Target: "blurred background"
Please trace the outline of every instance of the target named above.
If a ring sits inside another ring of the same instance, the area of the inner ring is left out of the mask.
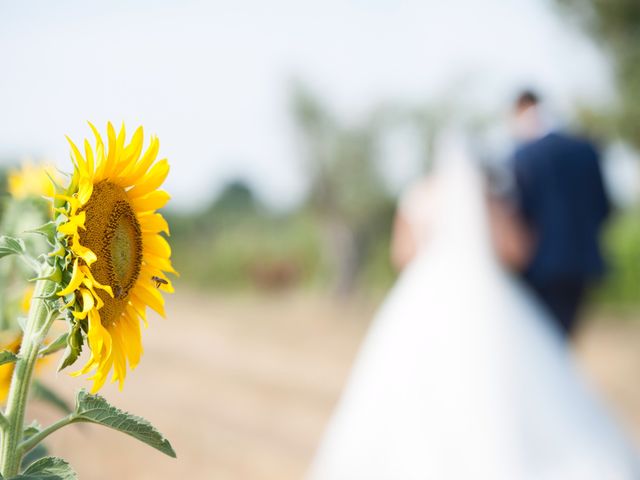
[[[496,166],[507,160],[511,144],[505,117],[516,94],[524,87],[537,89],[556,123],[591,137],[601,149],[608,188],[617,208],[606,229],[604,243],[611,269],[606,278],[592,293],[575,346],[581,362],[640,444],[640,225],[638,221],[640,181],[640,4],[635,0],[436,0],[212,1],[116,1],[107,4],[67,1],[0,2],[0,163],[4,180],[8,169],[28,159],[70,169],[65,133],[75,140],[89,135],[88,119],[103,129],[108,120],[157,134],[173,169],[165,186],[174,199],[164,213],[170,224],[174,263],[181,276],[168,303],[168,320],[155,319],[144,337],[146,356],[121,393],[109,388],[105,393],[114,404],[150,419],[174,444],[179,460],[167,459],[132,440],[89,427],[59,432],[50,439],[50,450],[68,458],[83,478],[297,479],[303,476],[371,317],[396,278],[389,259],[390,232],[398,194],[432,166],[434,143],[447,124],[463,122],[473,131],[479,158]],[[51,370],[47,380],[65,398],[84,383]],[[45,423],[57,416],[42,405],[33,412]]]

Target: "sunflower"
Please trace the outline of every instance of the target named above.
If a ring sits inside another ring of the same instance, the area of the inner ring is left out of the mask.
[[[44,196],[51,198],[54,193],[54,185],[51,181],[59,178],[54,168],[48,165],[36,165],[27,160],[21,165],[20,169],[13,169],[9,171],[8,178],[8,191],[13,198],[20,200],[27,198],[40,198]]]
[[[62,249],[56,252],[68,277],[58,293],[71,311],[72,332],[69,337],[86,338],[91,355],[85,366],[73,375],[92,373],[93,392],[99,391],[112,370],[112,382],[118,382],[121,390],[128,370],[137,366],[143,351],[140,326],[141,321],[146,325],[146,309],[147,305],[164,317],[164,300],[159,290],[174,292],[166,273],[175,273],[170,261],[171,248],[161,233],[169,234],[168,224],[156,210],[162,208],[170,198],[166,191],[158,190],[168,174],[169,164],[165,158],[156,162],[159,146],[158,138],[153,136],[143,154],[143,129],[139,126],[127,145],[124,124],[117,135],[112,124],[107,123],[107,146],[96,128],[89,123],[95,138],[95,148],[85,139],[83,152],[68,138],[75,168],[66,191],[55,195],[57,201],[56,220],[58,238],[62,238]]]

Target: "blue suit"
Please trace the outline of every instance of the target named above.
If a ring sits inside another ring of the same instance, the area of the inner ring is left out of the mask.
[[[571,332],[584,291],[589,281],[602,275],[605,267],[599,244],[600,230],[610,210],[610,206],[603,182],[598,153],[592,144],[587,141],[558,133],[550,133],[542,138],[524,145],[517,149],[514,160],[514,171],[516,190],[521,215],[529,225],[536,240],[531,261],[524,272],[524,278],[556,317],[562,329],[567,333]]]

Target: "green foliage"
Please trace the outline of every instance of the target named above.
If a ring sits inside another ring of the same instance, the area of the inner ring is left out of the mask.
[[[56,222],[50,221],[34,229],[26,231],[28,233],[32,233],[41,235],[48,241],[49,245],[54,246],[56,245],[57,227]]]
[[[68,332],[65,332],[59,336],[52,342],[48,345],[42,348],[39,353],[40,356],[46,356],[57,352],[62,349],[67,345],[67,341],[69,334]]]
[[[610,129],[609,124],[613,124],[616,131],[631,144],[640,148],[640,92],[640,3],[636,0],[555,0],[567,12],[574,14],[582,25],[597,39],[599,45],[604,46],[613,65],[618,86],[620,101],[613,112],[608,112],[600,117],[600,121],[605,131]]]
[[[39,445],[25,455],[22,460],[21,465],[21,470],[26,469],[29,465],[42,458],[48,456],[48,450],[43,444],[39,444]]]
[[[320,227],[311,214],[299,212],[284,216],[274,217],[267,214],[256,216],[239,214],[234,220],[222,223],[214,218],[208,220],[212,225],[206,234],[194,237],[174,228],[173,244],[175,263],[184,281],[201,288],[215,288],[219,290],[245,290],[266,287],[255,276],[260,267],[275,269],[278,265],[294,265],[298,272],[288,286],[326,288],[329,284],[329,272],[324,254]],[[592,301],[598,304],[617,305],[630,305],[640,303],[640,211],[633,210],[620,213],[611,220],[604,233],[603,244],[609,267],[607,275],[593,292]],[[358,288],[374,292],[383,292],[392,285],[396,275],[389,262],[390,234],[391,224],[386,224],[368,234],[368,252],[363,261],[363,268],[358,280]]]
[[[169,456],[175,458],[176,454],[168,440],[146,420],[113,407],[102,397],[98,395],[92,395],[82,390],[77,395],[75,411],[72,415],[71,422],[87,422],[102,425],[116,430],[135,438]]]
[[[77,475],[66,461],[56,457],[44,457],[34,462],[20,475],[12,477],[10,480],[77,480]]]
[[[66,348],[60,364],[58,368],[58,372],[75,363],[82,351],[84,339],[81,328],[81,323],[72,319],[68,322],[70,325],[70,330],[66,339]]]
[[[24,242],[23,240],[4,235],[0,236],[0,258],[10,255],[23,255],[26,251]]]
[[[4,351],[0,351],[0,365],[2,365],[15,362],[17,360],[17,356],[16,354],[12,352],[7,350],[2,350]]]
[[[310,215],[303,212],[289,215],[274,215],[267,213],[238,212],[234,215],[216,214],[213,209],[196,217],[180,217],[176,214],[168,215],[172,230],[173,262],[185,281],[202,288],[212,287],[225,290],[269,287],[269,276],[279,277],[273,287],[308,286],[323,282],[326,277],[319,227]],[[193,224],[201,225],[197,232],[193,232]]]
[[[302,157],[310,182],[310,189],[307,206],[322,229],[323,251],[330,265],[335,292],[342,296],[352,292],[365,266],[371,244],[368,237],[382,225],[388,226],[387,206],[390,200],[377,162],[381,131],[387,115],[376,109],[362,121],[355,125],[340,120],[323,106],[322,102],[303,86],[298,84],[292,94],[292,111],[303,149]]]
[[[603,282],[594,292],[593,300],[598,303],[612,305],[637,305],[640,301],[640,213],[637,209],[622,213],[613,218],[605,233],[603,240],[605,253],[609,264],[609,271]]]
[[[360,287],[368,292],[375,293],[382,293],[387,291],[393,284],[397,276],[396,272],[393,268],[390,258],[390,249],[391,231],[381,232],[379,236],[373,237],[371,240],[370,254],[366,259],[362,273],[359,282]]]

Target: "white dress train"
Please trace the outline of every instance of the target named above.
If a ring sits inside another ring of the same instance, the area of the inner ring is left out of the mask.
[[[347,385],[309,472],[308,480],[627,480],[640,478],[635,452],[610,416],[582,380],[569,351],[542,307],[500,267],[492,252],[480,177],[463,151],[449,151],[437,171],[438,195],[437,215],[431,225],[428,241],[399,279],[377,315],[359,353]]]

